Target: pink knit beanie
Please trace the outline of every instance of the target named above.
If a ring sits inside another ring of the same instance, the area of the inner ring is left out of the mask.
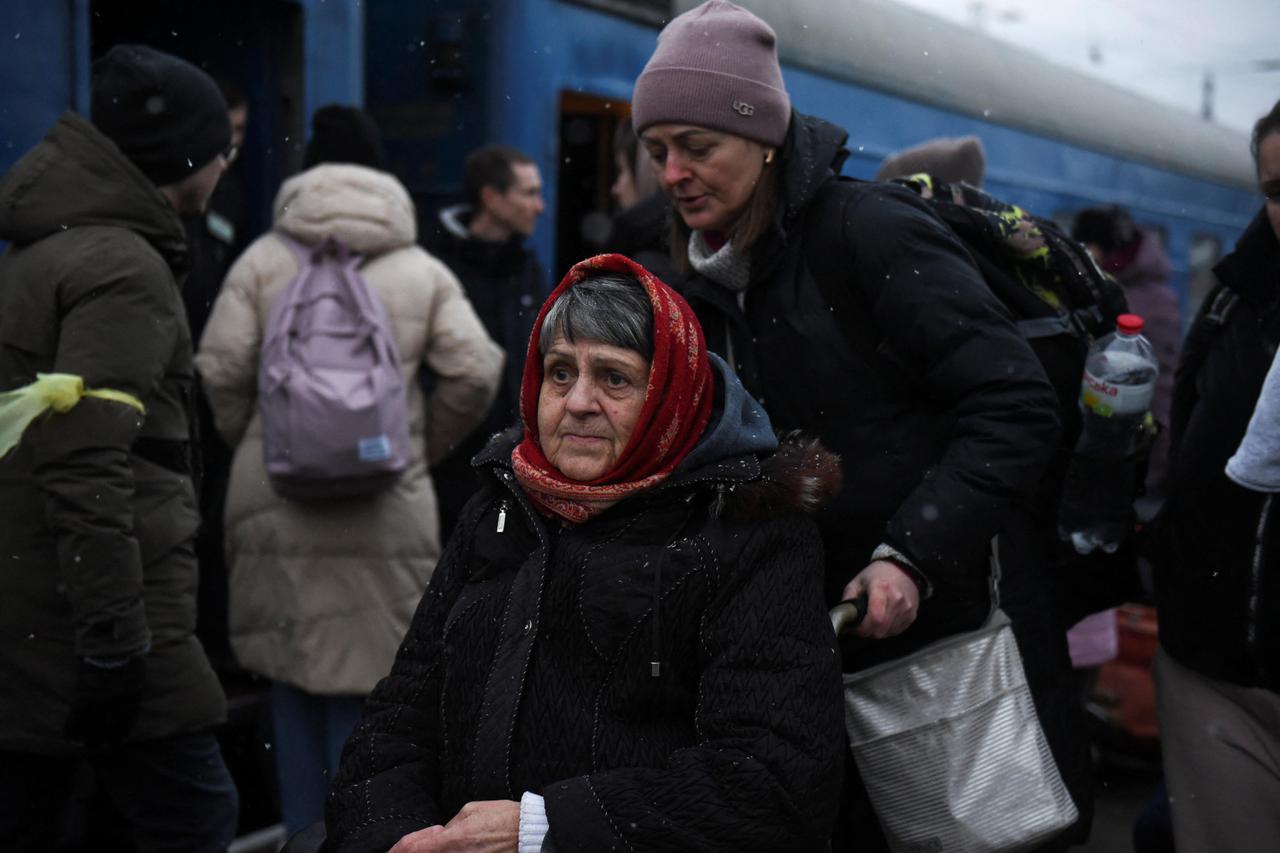
[[[750,12],[726,0],[709,0],[672,20],[659,35],[657,48],[636,82],[632,102],[632,117],[637,134],[652,125],[666,123],[689,124],[723,131],[772,146],[782,145],[790,120],[790,101],[784,87],[776,50],[776,34],[768,24]]]

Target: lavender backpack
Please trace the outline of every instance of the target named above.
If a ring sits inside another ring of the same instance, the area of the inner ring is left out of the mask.
[[[297,258],[299,271],[271,308],[260,359],[258,395],[263,424],[266,469],[273,488],[280,496],[300,500],[317,500],[373,494],[395,482],[409,463],[408,410],[397,352],[386,310],[357,268],[362,258],[332,237],[315,246],[306,246],[276,231]]]

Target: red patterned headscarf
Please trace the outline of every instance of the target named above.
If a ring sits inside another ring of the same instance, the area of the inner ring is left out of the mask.
[[[702,330],[686,300],[644,268],[620,254],[599,255],[574,265],[545,302],[532,329],[524,367],[520,405],[525,437],[512,453],[513,468],[519,483],[538,507],[573,522],[585,521],[624,498],[664,481],[701,439],[713,407],[713,380]],[[559,297],[576,284],[601,273],[619,273],[636,277],[647,294],[653,310],[653,348],[644,403],[631,436],[613,468],[594,481],[580,482],[568,479],[546,459],[539,441],[537,413],[544,370],[538,344],[546,314]]]

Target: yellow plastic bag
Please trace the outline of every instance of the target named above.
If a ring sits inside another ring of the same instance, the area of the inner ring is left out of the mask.
[[[9,392],[0,392],[0,459],[16,446],[31,422],[49,409],[59,413],[67,412],[86,396],[109,400],[132,406],[145,415],[145,409],[140,400],[129,394],[109,389],[85,389],[82,377],[71,374],[37,374],[37,381]]]

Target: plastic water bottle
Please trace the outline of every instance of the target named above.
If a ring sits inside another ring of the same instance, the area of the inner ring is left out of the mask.
[[[1099,549],[1111,554],[1133,533],[1133,505],[1136,495],[1135,459],[1138,442],[1150,409],[1158,368],[1149,340],[1142,335],[1143,321],[1138,315],[1126,314],[1117,317],[1117,331],[1096,341],[1087,356],[1080,400],[1083,425],[1068,471],[1059,517],[1059,534],[1083,555]]]

